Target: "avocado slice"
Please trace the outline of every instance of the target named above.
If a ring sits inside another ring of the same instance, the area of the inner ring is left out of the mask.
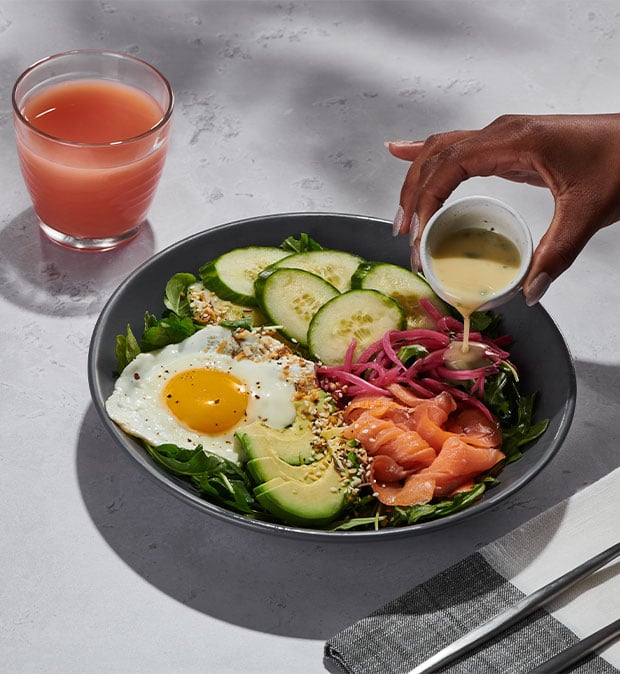
[[[310,422],[298,416],[292,426],[280,430],[272,428],[259,421],[249,424],[236,434],[249,460],[257,459],[268,456],[276,456],[291,465],[298,466],[312,459],[313,453],[313,448],[312,444],[313,438]]]
[[[320,478],[328,470],[332,463],[330,458],[326,457],[312,463],[297,466],[291,465],[276,456],[262,456],[247,462],[246,467],[255,481],[259,483],[266,482],[276,477],[280,477],[286,480],[296,480],[302,482],[310,483]]]
[[[345,503],[345,492],[340,475],[331,462],[320,478],[310,483],[275,477],[257,486],[254,491],[256,497],[260,504],[267,510],[289,524],[305,526],[323,526],[332,520],[343,510]]]
[[[344,508],[346,499],[346,491],[341,475],[335,467],[331,458],[327,457],[310,464],[295,466],[290,465],[274,454],[250,460],[247,464],[248,471],[259,484],[254,488],[254,493],[259,503],[267,510],[289,524],[310,525],[322,525],[334,519]]]
[[[318,526],[328,523],[344,509],[346,501],[346,488],[342,477],[336,468],[331,457],[327,456],[317,460],[314,454],[314,438],[310,419],[301,413],[302,400],[298,407],[296,420],[293,425],[283,430],[273,429],[260,422],[255,422],[244,427],[236,435],[248,457],[246,468],[257,484],[253,491],[257,500],[264,508],[286,523],[299,525]],[[316,402],[318,410],[330,410],[331,398],[324,396]]]
[[[332,400],[325,392],[319,391],[317,400],[311,402],[303,399],[295,403],[296,411],[296,418],[292,425],[282,430],[272,428],[260,421],[256,421],[244,427],[236,435],[249,460],[276,455],[284,461],[292,465],[298,466],[315,460],[313,444],[314,438],[310,419],[302,413],[316,407],[316,414],[331,413]]]

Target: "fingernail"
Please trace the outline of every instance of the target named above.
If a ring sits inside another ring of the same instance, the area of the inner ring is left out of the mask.
[[[425,141],[413,140],[391,140],[384,142],[385,147],[389,147],[390,145],[409,146],[423,146]]]
[[[399,205],[393,221],[392,233],[394,237],[398,236],[401,230],[404,218],[404,212],[403,207]]]
[[[414,246],[415,241],[418,235],[420,227],[420,222],[418,216],[415,211],[412,216],[410,224],[409,243],[410,246]]]
[[[527,306],[532,306],[538,303],[549,287],[552,281],[551,276],[545,272],[543,272],[538,274],[529,286],[525,299]]]

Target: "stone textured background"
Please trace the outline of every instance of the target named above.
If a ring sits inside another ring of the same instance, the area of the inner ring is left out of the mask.
[[[439,130],[483,126],[502,113],[604,112],[618,110],[620,6],[614,0],[484,1],[480,0],[253,2],[0,0],[0,329],[1,513],[0,669],[9,673],[172,672],[312,674],[321,672],[323,639],[410,587],[590,483],[618,464],[620,289],[619,228],[602,231],[571,269],[555,283],[542,302],[561,328],[576,360],[579,392],[576,418],[566,443],[547,470],[513,498],[484,516],[441,533],[373,545],[312,544],[251,533],[204,517],[166,494],[109,440],[90,402],[86,373],[88,345],[98,313],[119,282],[149,256],[181,238],[222,223],[262,214],[295,211],[332,211],[393,218],[406,165],[389,156],[383,141],[396,138],[420,139]],[[30,63],[48,54],[76,48],[106,48],[127,51],[152,62],[170,78],[177,99],[170,155],[146,232],[124,249],[95,256],[62,250],[41,237],[20,175],[13,141],[10,95],[14,79]],[[459,188],[457,195],[485,192],[507,200],[524,214],[538,240],[552,215],[553,203],[543,190],[480,178]]]

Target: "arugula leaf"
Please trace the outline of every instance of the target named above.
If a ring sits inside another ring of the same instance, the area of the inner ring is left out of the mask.
[[[194,481],[197,485],[202,493],[214,501],[243,514],[248,515],[263,514],[262,510],[260,510],[252,493],[245,482],[235,479],[231,479],[224,473],[211,474],[207,473],[195,476]]]
[[[176,445],[168,443],[156,447],[145,443],[146,448],[150,455],[161,465],[173,474],[191,481],[209,500],[247,515],[263,514],[258,507],[251,491],[251,485],[248,477],[242,469],[234,463],[216,454],[204,450],[201,445],[192,450],[181,448]]]
[[[188,316],[181,318],[174,313],[170,313],[162,319],[157,319],[154,315],[147,312],[145,315],[145,329],[141,341],[141,346],[143,351],[150,351],[161,348],[167,345],[179,343],[196,332],[199,329]]]
[[[497,482],[494,477],[485,477],[470,490],[459,493],[452,497],[440,501],[406,507],[395,507],[385,512],[387,524],[391,526],[401,526],[446,516],[463,510],[479,499],[486,490],[488,486]]]
[[[484,403],[498,419],[502,428],[502,450],[506,456],[506,463],[510,463],[518,459],[522,456],[520,448],[543,434],[548,426],[549,420],[543,420],[533,424],[533,413],[536,394],[525,396],[519,392],[517,375],[513,368],[507,365],[500,370],[496,375],[488,378],[485,384]]]
[[[404,526],[435,519],[462,511],[478,500],[490,486],[498,483],[494,476],[488,475],[483,478],[470,489],[439,501],[405,507],[395,507],[385,506],[374,499],[364,497],[355,508],[354,515],[332,524],[330,531],[343,531],[357,528],[377,530],[385,526],[392,527]]]
[[[193,476],[199,474],[208,470],[211,464],[209,456],[203,451],[202,446],[192,449],[181,448],[174,444],[170,443],[155,446],[147,445],[148,452],[170,471],[177,475],[188,476]]]
[[[528,396],[521,396],[516,403],[516,422],[509,427],[503,430],[503,437],[502,450],[506,455],[506,463],[510,463],[516,460],[522,456],[520,449],[521,447],[537,438],[545,432],[549,423],[548,419],[543,420],[532,424],[533,410],[536,395],[535,393]]]
[[[117,335],[115,351],[117,363],[117,370],[119,374],[123,371],[126,366],[141,352],[140,346],[131,329],[130,325],[128,323],[125,335]]]
[[[305,233],[301,233],[299,239],[295,239],[292,235],[288,237],[278,246],[284,250],[290,251],[293,253],[300,253],[315,250],[322,250],[323,248],[320,244]]]
[[[400,348],[397,355],[399,360],[405,365],[409,365],[414,361],[420,358],[427,356],[429,353],[428,349],[418,344],[412,344]]]
[[[511,376],[511,371],[502,368],[496,375],[489,376],[486,380],[483,401],[486,406],[493,412],[503,426],[507,426],[512,423],[514,415],[514,407],[517,403],[520,397],[514,376]]]
[[[193,274],[180,272],[174,275],[167,283],[165,289],[164,303],[165,307],[176,314],[180,317],[191,316],[191,311],[187,295],[188,287],[196,282],[196,278]]]
[[[487,311],[473,312],[470,319],[471,321],[471,331],[476,332],[482,332],[490,337],[497,336],[501,320],[501,315]]]
[[[251,331],[254,327],[250,318],[246,317],[232,321],[228,320],[222,320],[220,324],[222,327],[226,327],[232,330],[239,329],[243,329]]]
[[[369,527],[378,530],[381,524],[385,519],[385,517],[380,517],[378,514],[374,516],[353,518],[339,522],[331,527],[330,528],[331,531],[344,531],[354,529],[360,527],[368,528]]]

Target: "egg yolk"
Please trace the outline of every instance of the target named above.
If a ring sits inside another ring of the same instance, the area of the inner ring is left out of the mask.
[[[234,427],[245,416],[249,394],[243,382],[226,372],[204,368],[194,368],[176,374],[168,381],[163,391],[164,400],[170,411],[181,423],[195,431],[206,434],[215,435],[222,433]]]

